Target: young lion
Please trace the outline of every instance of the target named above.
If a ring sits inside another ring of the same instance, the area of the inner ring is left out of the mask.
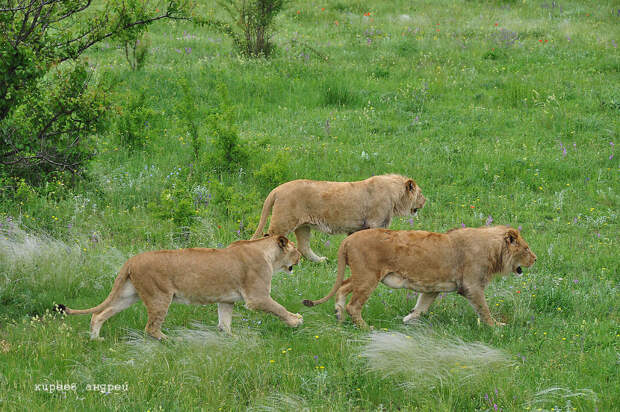
[[[139,254],[131,258],[123,265],[108,297],[98,306],[83,310],[74,310],[59,304],[59,309],[69,314],[93,314],[91,321],[91,339],[98,338],[102,324],[111,317],[141,299],[146,306],[148,317],[146,332],[158,340],[166,337],[160,330],[171,302],[176,301],[183,303],[204,305],[218,302],[219,329],[231,333],[233,302],[244,300],[248,309],[257,309],[273,313],[292,328],[303,322],[302,315],[290,313],[270,297],[272,275],[277,271],[291,272],[300,259],[300,254],[293,243],[283,236],[268,236],[258,240],[235,242],[223,249],[193,248],[189,249],[150,251]]]
[[[381,227],[388,228],[393,216],[415,215],[419,209],[423,207],[425,200],[420,188],[413,180],[399,175],[391,174],[372,177],[362,181],[352,182],[338,182],[303,180],[297,180],[285,183],[273,189],[264,202],[259,225],[252,239],[260,238],[271,209],[273,210],[268,232],[272,235],[287,235],[294,230],[297,238],[299,250],[307,259],[317,262],[327,259],[318,256],[310,249],[310,240],[311,228],[330,234],[339,233],[353,233],[364,229]]]
[[[491,326],[504,324],[493,319],[484,296],[484,289],[495,274],[522,273],[522,267],[530,267],[536,261],[536,257],[518,231],[506,226],[454,229],[444,234],[421,231],[396,231],[381,229],[374,229],[358,232],[346,238],[339,247],[337,280],[328,295],[317,301],[304,300],[305,306],[313,306],[325,302],[337,293],[335,307],[338,320],[343,321],[343,310],[348,293],[354,292],[346,310],[358,326],[367,327],[361,316],[362,307],[380,281],[392,288],[407,288],[421,293],[414,309],[403,319],[404,323],[411,323],[427,310],[439,293],[455,291],[467,298],[482,320]],[[351,276],[343,282],[343,277],[347,264],[351,269]]]

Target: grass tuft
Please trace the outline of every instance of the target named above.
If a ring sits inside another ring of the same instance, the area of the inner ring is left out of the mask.
[[[509,367],[512,363],[509,356],[504,352],[479,342],[467,343],[457,337],[443,336],[425,328],[420,330],[411,331],[406,334],[395,332],[375,332],[370,334],[360,353],[361,357],[365,358],[369,370],[377,372],[386,377],[396,376],[403,379],[402,384],[408,387],[429,387],[472,380],[496,372],[500,369]]]

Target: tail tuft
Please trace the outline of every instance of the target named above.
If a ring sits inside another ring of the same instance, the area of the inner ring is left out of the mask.
[[[58,313],[63,314],[67,314],[67,308],[65,305],[61,304],[55,304],[53,310]]]
[[[304,300],[303,299],[303,304],[308,307],[310,307],[314,306],[314,302],[310,300],[306,300],[308,299]]]

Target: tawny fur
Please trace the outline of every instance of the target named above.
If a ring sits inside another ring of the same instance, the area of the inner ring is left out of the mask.
[[[272,275],[277,271],[289,271],[299,262],[300,254],[293,243],[283,236],[269,236],[258,240],[235,242],[223,249],[193,248],[189,249],[150,251],[139,254],[131,258],[123,265],[108,297],[98,306],[83,310],[77,310],[61,307],[68,314],[93,314],[91,322],[91,338],[98,338],[101,326],[109,318],[141,299],[145,305],[149,316],[145,332],[158,339],[164,338],[161,327],[171,302],[176,301],[183,303],[204,305],[218,302],[219,328],[227,332],[231,330],[233,302],[243,300],[248,308],[267,311],[277,316],[288,325],[295,327],[302,323],[302,316],[289,312],[270,297]]]
[[[337,280],[328,295],[316,301],[304,300],[305,305],[312,306],[325,302],[336,294],[336,311],[338,319],[342,321],[347,295],[353,293],[346,310],[358,326],[367,327],[361,316],[362,307],[380,281],[392,288],[407,288],[421,293],[415,307],[408,316],[403,319],[405,323],[413,322],[427,310],[439,293],[456,291],[470,302],[482,320],[489,325],[503,325],[492,317],[484,296],[484,289],[495,275],[521,271],[521,267],[529,267],[535,262],[536,257],[518,231],[506,226],[455,229],[443,234],[424,231],[395,231],[383,229],[373,229],[358,232],[347,237],[341,244],[338,254],[338,267]],[[351,277],[343,280],[346,266],[351,267]]]
[[[326,259],[316,255],[310,248],[310,230],[315,229],[329,234],[340,233],[351,233],[368,228],[389,227],[391,221],[394,216],[413,215],[424,206],[425,200],[420,188],[412,179],[398,175],[392,174],[372,177],[362,181],[352,182],[338,182],[303,180],[297,180],[285,183],[273,189],[264,202],[260,222],[252,239],[260,238],[270,213],[271,219],[268,231],[270,235],[286,235],[295,230],[300,253],[312,261],[321,261]]]

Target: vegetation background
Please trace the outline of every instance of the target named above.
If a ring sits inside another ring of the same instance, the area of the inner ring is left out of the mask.
[[[619,6],[616,1],[389,1],[327,0],[285,2],[274,22],[270,59],[240,57],[229,37],[213,26],[185,21],[160,21],[138,38],[103,42],[86,52],[92,76],[108,85],[109,113],[93,140],[93,157],[82,180],[51,173],[42,185],[0,174],[0,410],[188,410],[618,410],[619,352],[618,159],[616,149],[620,109]],[[330,303],[306,309],[300,301],[325,295],[335,279],[335,255],[342,237],[314,233],[312,249],[331,258],[327,265],[302,261],[293,275],[275,275],[271,295],[291,311],[304,314],[304,325],[294,331],[270,315],[235,306],[232,338],[216,333],[217,307],[172,305],[164,326],[174,338],[163,344],[143,338],[146,312],[139,303],[108,321],[102,330],[103,342],[88,340],[89,317],[64,317],[48,312],[55,302],[78,308],[95,306],[107,295],[120,266],[128,257],[145,250],[196,246],[217,247],[252,236],[264,198],[275,185],[292,179],[359,180],[383,172],[413,176],[429,201],[416,219],[396,219],[391,228],[442,231],[461,225],[509,224],[519,228],[538,256],[537,264],[520,277],[510,276],[494,281],[486,293],[493,315],[509,325],[500,329],[479,325],[473,309],[457,294],[441,296],[419,326],[403,326],[402,319],[415,303],[416,293],[379,287],[366,305],[364,317],[376,330],[369,333],[335,321]],[[77,383],[77,390],[55,390],[46,385]],[[86,390],[93,384],[127,385],[127,390],[111,387]],[[201,5],[198,14],[221,13]]]

